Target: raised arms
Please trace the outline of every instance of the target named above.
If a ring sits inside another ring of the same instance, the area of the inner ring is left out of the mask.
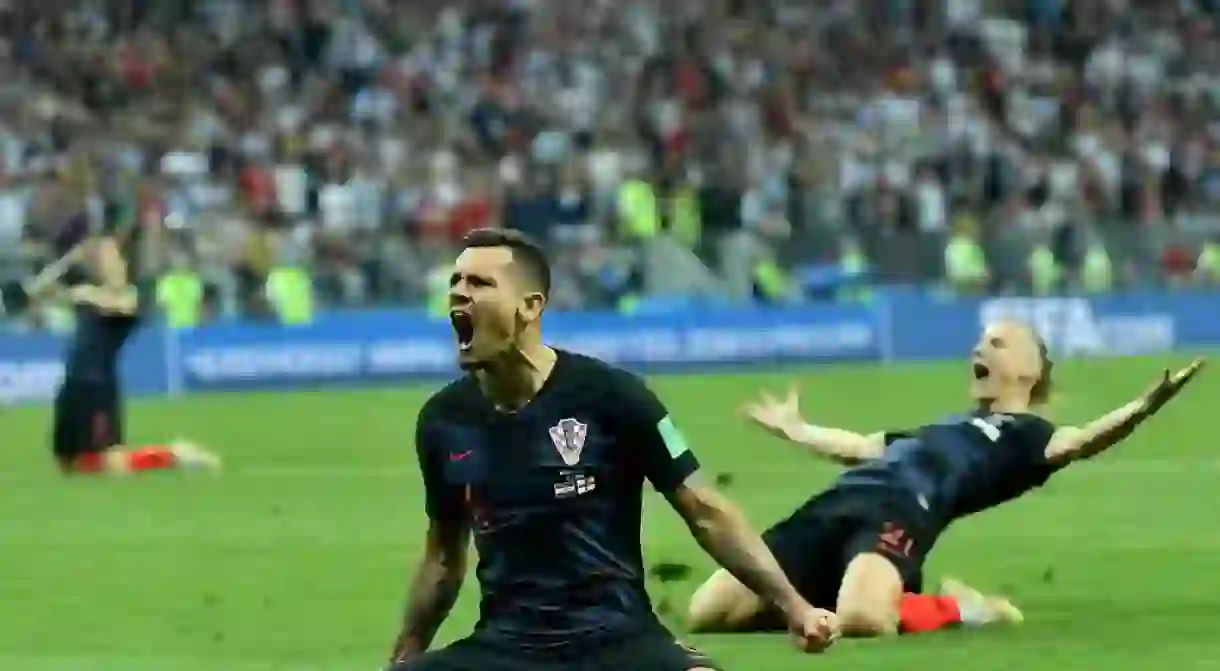
[[[885,434],[880,432],[863,434],[841,429],[813,425],[806,422],[800,415],[798,388],[794,385],[783,399],[778,399],[766,392],[761,393],[759,400],[746,404],[744,414],[753,422],[774,435],[788,441],[802,446],[812,453],[840,464],[851,466],[882,457],[885,447]]]
[[[1162,378],[1143,395],[1099,418],[1082,426],[1061,427],[1054,432],[1046,448],[1047,461],[1057,464],[1065,464],[1075,460],[1088,458],[1101,453],[1125,439],[1142,423],[1155,414],[1181,391],[1204,367],[1204,359],[1197,359],[1188,366],[1174,373],[1166,369]]]

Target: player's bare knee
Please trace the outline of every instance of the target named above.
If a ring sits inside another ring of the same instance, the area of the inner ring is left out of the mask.
[[[695,632],[706,632],[723,630],[733,605],[733,596],[721,587],[715,576],[698,589],[691,598],[686,613],[686,622],[688,630]]]
[[[902,579],[895,566],[886,558],[874,553],[866,553],[855,557],[848,565],[839,593],[836,611],[844,635],[852,637],[871,637],[898,634],[899,626],[898,604],[902,593]]]
[[[730,605],[709,604],[699,603],[693,601],[686,614],[686,630],[692,633],[723,633],[736,630],[736,621],[733,610]]]
[[[899,628],[899,615],[895,602],[883,594],[871,594],[869,595],[851,595],[846,598],[840,598],[836,611],[843,636],[865,638],[898,634]]]
[[[853,604],[841,606],[837,613],[843,636],[858,638],[868,638],[898,634],[898,617],[893,608],[880,604]]]
[[[738,630],[759,612],[761,603],[757,597],[728,573],[721,570],[708,579],[693,595],[687,608],[686,619],[687,630],[696,633],[726,632]]]
[[[715,604],[710,604],[705,600],[701,600],[693,597],[687,609],[685,622],[687,631],[694,633],[709,633],[723,631],[725,614],[721,609],[715,608]]]

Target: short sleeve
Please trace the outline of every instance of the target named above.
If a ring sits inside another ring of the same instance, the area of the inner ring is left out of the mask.
[[[630,444],[625,447],[637,454],[645,476],[660,493],[667,493],[677,488],[699,469],[699,462],[662,403],[643,381],[624,372],[616,382],[617,389],[612,402],[617,421],[622,422],[625,437]]]
[[[1046,454],[1047,448],[1056,429],[1054,424],[1043,418],[1032,415],[1024,415],[1017,418],[1014,425],[1005,431],[1009,436],[1009,447],[1019,456],[1020,464],[1031,486],[1040,486],[1052,475],[1062,468],[1062,465],[1055,464],[1048,460]]]
[[[1027,455],[1030,463],[1037,465],[1051,466],[1046,457],[1046,452],[1056,428],[1054,424],[1043,418],[1031,415],[1027,415],[1020,418],[1017,423],[1017,437],[1021,451]]]
[[[433,417],[434,411],[429,402],[420,412],[416,423],[415,444],[425,491],[425,506],[428,517],[434,520],[450,520],[459,519],[464,515],[463,502],[458,491],[445,483],[440,451],[441,447],[436,439],[437,425]]]
[[[914,438],[916,433],[906,430],[888,430],[883,433],[884,445],[887,447],[893,443],[905,439]]]

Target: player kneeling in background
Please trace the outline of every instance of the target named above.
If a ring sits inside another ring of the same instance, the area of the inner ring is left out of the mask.
[[[190,443],[178,442],[167,445],[149,445],[130,449],[124,444],[122,395],[118,369],[122,348],[138,327],[143,310],[142,294],[129,278],[133,275],[128,263],[137,255],[124,253],[124,244],[132,241],[126,234],[89,235],[73,246],[63,258],[22,286],[23,302],[52,292],[72,303],[77,324],[67,352],[64,380],[54,400],[53,450],[56,461],[64,473],[119,473],[176,468],[219,469],[220,459]],[[145,239],[137,241],[144,245],[155,244],[155,240]],[[63,289],[60,280],[70,279],[69,286]]]
[[[1163,379],[1143,396],[1082,427],[1057,427],[1033,413],[1049,394],[1052,368],[1044,342],[1029,328],[1005,322],[988,328],[973,352],[971,392],[978,405],[973,411],[908,431],[866,435],[808,424],[801,418],[795,389],[783,402],[767,396],[746,410],[753,421],[775,434],[834,461],[853,466],[831,485],[763,535],[790,580],[813,605],[836,609],[845,636],[865,636],[920,632],[955,626],[1021,621],[1021,613],[1004,599],[984,595],[956,581],[945,581],[939,595],[921,595],[923,563],[936,540],[953,521],[1007,502],[1043,485],[1052,475],[1074,461],[1090,458],[1117,444],[1176,395],[1202,367],[1201,360]],[[689,625],[696,631],[750,631],[774,627],[774,617],[765,603],[728,573],[717,572],[697,591],[688,608]]]
[[[514,232],[486,230],[471,233],[451,275],[449,299],[460,364],[467,374],[431,397],[421,410],[416,425],[416,446],[422,471],[429,524],[422,561],[414,577],[406,617],[391,657],[394,671],[530,671],[536,669],[580,669],[586,671],[709,671],[715,662],[676,641],[655,616],[645,586],[640,534],[642,495],[645,479],[665,495],[712,558],[775,606],[802,649],[818,652],[831,644],[838,633],[834,613],[811,607],[786,579],[765,545],[732,504],[697,480],[698,462],[658,399],[637,377],[597,360],[545,346],[540,325],[550,290],[550,267],[541,249]],[[466,572],[467,549],[472,535],[479,559],[477,573],[481,591],[480,619],[472,635],[443,649],[428,651],[431,641],[454,603]]]

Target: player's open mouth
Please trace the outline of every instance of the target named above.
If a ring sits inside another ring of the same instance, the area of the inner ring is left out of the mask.
[[[459,350],[464,352],[470,350],[474,336],[474,326],[473,319],[470,314],[458,311],[454,311],[450,313],[450,319],[457,339]]]
[[[989,368],[984,364],[975,361],[972,368],[974,379],[979,380],[985,379],[989,376],[990,372]]]

